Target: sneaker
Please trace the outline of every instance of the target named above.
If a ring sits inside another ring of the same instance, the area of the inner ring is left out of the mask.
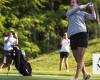
[[[89,80],[91,76],[89,74],[85,76],[84,79],[85,80]]]

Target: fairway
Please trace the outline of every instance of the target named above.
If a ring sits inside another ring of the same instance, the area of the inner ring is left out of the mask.
[[[69,78],[65,76],[59,76],[45,75],[33,75],[32,77],[28,77],[18,76],[13,75],[13,76],[10,75],[6,76],[2,75],[0,78],[0,80],[69,80]]]
[[[56,76],[52,75],[34,75],[31,77],[24,77],[18,74],[9,74],[8,76],[4,74],[1,74],[0,79],[1,80],[73,80],[73,76],[67,77],[69,76],[60,76],[54,75]],[[100,80],[100,79],[89,79],[92,80]],[[79,79],[82,80],[84,79]]]

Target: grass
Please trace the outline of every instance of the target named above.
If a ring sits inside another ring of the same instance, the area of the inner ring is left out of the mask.
[[[5,76],[2,76],[0,77],[0,80],[66,80],[66,79],[69,80],[68,77],[64,77],[64,76],[51,76],[51,75],[43,76],[43,75],[35,75],[31,77],[22,77],[22,76],[6,76],[6,77]],[[5,77],[5,78],[4,78]]]
[[[0,80],[17,80],[17,79],[18,78],[18,80],[32,80],[32,79],[37,80],[66,80],[64,79],[68,80],[73,76],[74,76],[76,68],[76,64],[71,51],[71,54],[70,52],[69,63],[69,72],[67,73],[64,67],[62,71],[59,71],[59,52],[58,50],[53,52],[52,53],[43,55],[35,59],[30,61],[31,64],[33,69],[33,76],[31,77],[27,77],[23,78],[25,77],[16,77],[15,79],[11,79],[15,77],[15,76],[10,77],[11,75],[6,79],[6,76],[4,79],[4,76],[1,76],[0,78],[1,78]],[[92,78],[100,78],[100,75],[93,75],[92,72],[92,54],[95,53],[100,53],[100,39],[95,39],[90,41],[89,42],[89,46],[86,52],[85,57],[85,62],[87,71],[92,75]],[[18,73],[15,68],[8,74],[15,74],[17,75]],[[5,74],[7,73],[7,69],[6,68],[1,72],[0,73],[1,75],[2,73]],[[82,74],[81,73],[80,78],[82,78]],[[97,79],[92,79],[95,80]]]

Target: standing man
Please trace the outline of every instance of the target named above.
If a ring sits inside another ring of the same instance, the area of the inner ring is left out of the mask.
[[[90,76],[86,70],[85,68],[84,59],[85,51],[87,47],[88,43],[88,35],[85,22],[87,20],[95,20],[96,18],[95,10],[94,9],[94,5],[91,3],[86,4],[84,5],[80,5],[78,4],[78,0],[71,0],[71,5],[70,3],[71,9],[67,11],[66,15],[68,20],[69,20],[68,31],[68,36],[70,39],[70,43],[73,54],[75,59],[77,63],[77,68],[75,78],[75,80],[79,80],[79,75],[81,71],[82,71],[84,78],[84,80],[88,80],[90,77]],[[84,9],[88,7],[90,7],[92,12],[91,14],[90,14],[86,12],[82,11]]]
[[[12,68],[12,66],[13,60],[12,62],[11,52],[13,49],[12,45],[14,45],[18,44],[18,40],[17,36],[15,32],[11,30],[10,34],[8,36],[4,37],[4,48],[3,52],[4,50],[3,58],[3,62],[4,63],[0,64],[0,68],[1,70],[3,66],[6,62],[8,66],[8,70],[9,72]]]
[[[67,33],[64,33],[63,38],[61,42],[61,46],[60,55],[60,59],[59,70],[61,70],[62,65],[63,61],[64,61],[67,73],[69,71],[68,68],[68,60],[69,54],[70,48],[69,50],[70,41],[67,36]]]

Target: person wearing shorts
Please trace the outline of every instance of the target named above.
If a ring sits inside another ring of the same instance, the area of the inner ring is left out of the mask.
[[[68,68],[68,62],[69,52],[70,50],[69,49],[70,41],[67,37],[67,33],[64,33],[63,40],[62,38],[61,45],[60,56],[60,60],[59,69],[60,71],[63,65],[63,61],[64,62],[66,69],[67,73],[69,71]]]
[[[11,51],[7,51],[5,50],[4,49],[3,54],[4,52],[2,60],[3,64],[7,64],[5,63],[9,64],[13,64],[13,61],[11,57]]]
[[[85,51],[88,45],[88,35],[85,22],[87,20],[96,20],[96,16],[93,3],[89,3],[84,5],[80,5],[78,4],[78,0],[71,0],[71,9],[66,12],[66,16],[69,21],[68,28],[68,36],[70,39],[70,44],[73,54],[74,57],[77,63],[77,68],[75,78],[75,80],[79,80],[79,75],[81,71],[82,71],[84,79],[84,80],[88,80],[90,78],[90,74],[86,71],[84,62],[84,58],[83,60],[85,53]],[[82,10],[88,7],[91,8],[91,12],[92,12],[91,14],[83,11]]]
[[[0,69],[1,71],[3,66],[6,62],[8,66],[8,70],[9,72],[12,68],[12,65],[13,61],[11,55],[13,49],[12,45],[13,45],[17,44],[18,40],[17,41],[17,36],[16,36],[14,31],[11,31],[9,35],[9,36],[4,37],[4,46],[3,53],[4,51],[2,62],[0,65]]]

